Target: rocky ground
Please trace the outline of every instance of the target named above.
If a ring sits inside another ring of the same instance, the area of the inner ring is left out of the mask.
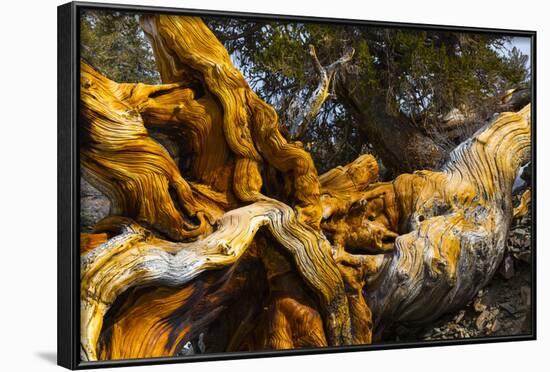
[[[109,200],[100,192],[91,185],[83,178],[81,176],[80,187],[80,232],[91,232],[97,222],[108,215],[110,206]]]

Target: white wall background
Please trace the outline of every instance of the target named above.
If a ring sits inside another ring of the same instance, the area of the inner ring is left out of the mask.
[[[37,371],[60,370],[55,364],[56,336],[56,46],[56,6],[63,2],[59,0],[12,0],[2,2],[0,26],[0,233],[0,321],[0,371]],[[550,347],[547,299],[549,276],[547,249],[550,242],[550,204],[546,185],[550,184],[550,173],[545,166],[550,154],[549,106],[550,26],[545,2],[539,0],[507,1],[456,0],[452,2],[415,0],[362,1],[353,0],[317,1],[279,0],[267,2],[247,0],[127,1],[119,0],[118,3],[302,15],[329,17],[537,30],[538,34],[537,84],[538,88],[538,272],[538,341],[337,354],[215,362],[197,364],[136,367],[156,371],[215,371],[221,368],[238,371],[306,371],[383,370],[464,372],[469,370],[512,371],[541,370],[547,367]]]

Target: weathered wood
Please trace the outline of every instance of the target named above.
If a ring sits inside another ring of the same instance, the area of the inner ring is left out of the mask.
[[[398,321],[425,323],[435,319],[444,313],[461,307],[492,278],[503,256],[507,236],[513,214],[512,187],[520,166],[529,161],[531,141],[531,106],[527,106],[517,113],[504,113],[452,152],[450,160],[440,172],[423,171],[397,177],[392,183],[394,191],[395,208],[399,211],[399,236],[395,243],[395,250],[379,262],[379,269],[369,287],[367,301],[379,323]]]
[[[117,84],[104,77],[85,63],[81,63],[80,121],[81,139],[80,155],[83,174],[88,181],[109,198],[111,205],[110,214],[130,217],[139,222],[155,228],[176,240],[200,236],[211,230],[207,218],[213,219],[221,214],[221,210],[204,196],[194,193],[189,183],[183,179],[177,166],[166,149],[150,137],[137,107],[155,93],[177,87],[172,85],[149,86],[141,84]],[[193,224],[181,211],[185,211],[189,215],[198,218],[198,224]],[[171,188],[175,193],[175,198],[170,195]]]
[[[317,56],[314,45],[309,45],[309,53],[312,59],[314,69],[318,76],[319,81],[317,86],[311,93],[305,102],[300,102],[296,99],[292,100],[287,110],[287,120],[292,121],[286,125],[290,128],[290,134],[293,140],[300,140],[304,135],[307,128],[319,113],[324,103],[330,94],[331,84],[337,71],[351,60],[355,52],[353,48],[349,49],[344,55],[337,60],[327,66],[322,66]]]
[[[163,81],[167,83],[180,82],[192,84],[199,84],[220,102],[223,113],[223,131],[227,142],[236,159],[233,177],[233,190],[240,200],[248,202],[260,200],[263,196],[260,192],[263,183],[260,168],[261,163],[265,161],[280,171],[288,175],[289,186],[293,191],[293,197],[296,201],[295,207],[302,219],[317,227],[321,217],[319,198],[319,183],[316,169],[310,156],[299,144],[287,142],[278,129],[278,119],[275,110],[260,99],[248,85],[241,73],[234,67],[226,50],[199,17],[162,16],[146,16],[142,18],[142,25],[151,42]]]
[[[512,206],[512,184],[520,166],[530,160],[530,105],[515,113],[503,113],[452,152],[441,171],[422,171],[401,175],[389,182],[378,182],[378,163],[372,155],[363,155],[351,163],[318,176],[310,156],[299,144],[287,142],[279,132],[277,116],[272,108],[258,98],[229,59],[227,52],[199,18],[179,16],[146,16],[141,23],[151,41],[164,85],[120,84],[109,80],[83,62],[81,66],[81,159],[85,177],[111,200],[111,215],[98,223],[94,233],[81,236],[81,347],[83,360],[153,357],[174,355],[205,331],[212,351],[252,350],[370,343],[376,333],[392,322],[425,322],[466,303],[492,277],[501,259],[510,222],[527,208],[527,195],[515,211]],[[271,166],[285,182],[278,201],[259,192],[263,185],[276,179],[267,174]]]
[[[110,214],[128,217],[175,240],[197,239],[208,235],[215,223],[219,231],[221,211],[232,206],[230,190],[218,187],[225,196],[216,195],[208,177],[202,177],[203,184],[191,184],[184,180],[169,153],[150,136],[147,127],[166,126],[187,135],[208,130],[199,126],[209,121],[196,122],[191,119],[202,110],[201,103],[194,99],[197,80],[208,88],[208,93],[217,97],[223,109],[223,142],[210,142],[205,146],[195,145],[195,175],[202,171],[201,158],[218,158],[224,144],[228,144],[232,153],[224,169],[234,169],[232,190],[240,201],[262,200],[269,205],[270,199],[258,193],[263,181],[257,171],[260,162],[265,160],[288,175],[298,214],[296,226],[303,221],[313,227],[318,226],[320,206],[316,171],[308,154],[296,145],[287,143],[278,131],[275,112],[252,92],[238,71],[234,69],[225,51],[199,18],[163,16],[144,20],[145,30],[154,29],[156,52],[181,56],[177,64],[188,63],[187,68],[195,74],[193,78],[178,76],[179,83],[150,86],[139,84],[118,84],[105,78],[85,64],[82,65],[81,86],[82,125],[85,136],[81,152],[86,177],[109,197],[113,206]],[[331,261],[328,245],[321,239],[323,248],[312,249],[320,244],[314,240],[293,247],[293,253],[310,263],[296,262],[307,282],[325,305],[323,313],[328,337],[336,344],[345,343],[349,338],[347,307],[333,304],[346,302],[339,272]],[[128,263],[121,254],[119,262],[112,261],[113,271],[103,279],[92,269],[94,283],[87,282],[88,265],[83,262],[83,296],[91,297],[94,304],[83,306],[83,349],[88,358],[98,358],[95,348],[101,327],[101,319],[116,297],[135,284],[119,272],[121,283],[108,277]],[[113,230],[112,223],[121,224],[120,219],[109,218],[98,224],[97,229]],[[137,233],[119,248],[125,249],[146,238]],[[213,52],[205,49],[200,37],[208,38],[215,47]],[[138,279],[143,262],[126,274]],[[171,80],[176,75],[167,72],[159,65],[164,80]],[[256,126],[254,141],[248,137],[248,125]],[[108,294],[102,294],[102,280],[108,280]],[[149,285],[147,278],[136,280],[135,286]],[[256,151],[256,145],[262,155],[257,159],[250,149]],[[186,283],[185,275],[171,285]],[[241,240],[242,249],[250,244],[250,240]],[[194,226],[189,221],[196,216],[199,224]],[[251,240],[257,230],[247,230]],[[179,41],[173,42],[172,33],[177,33]],[[101,293],[90,294],[89,286]],[[177,199],[169,191],[175,189]],[[159,283],[167,280],[162,274]],[[221,136],[213,129],[210,134]],[[311,269],[318,265],[315,275]],[[210,117],[218,117],[209,110]],[[290,214],[292,209],[283,204]],[[213,127],[218,121],[210,120]],[[166,38],[171,40],[168,48]]]
[[[280,202],[264,200],[226,213],[218,222],[218,229],[203,240],[189,243],[175,243],[160,239],[138,225],[126,219],[110,218],[113,225],[107,226],[109,230],[122,229],[122,233],[87,253],[81,257],[81,344],[86,360],[97,360],[96,347],[105,314],[117,297],[130,288],[141,286],[159,285],[176,287],[188,283],[204,271],[226,267],[236,262],[250,245],[260,227],[266,226],[277,241],[292,255],[297,268],[309,286],[316,292],[325,312],[327,336],[333,345],[349,343],[349,317],[342,279],[331,256],[330,244],[320,234],[299,220],[292,208]]]
[[[514,208],[513,213],[513,217],[516,218],[520,218],[524,216],[529,212],[531,200],[531,190],[525,190],[527,191],[523,192],[520,200],[520,204],[516,207]]]
[[[231,338],[235,344],[242,321],[248,326],[254,326],[254,317],[262,312],[262,294],[267,290],[262,267],[258,260],[256,246],[250,246],[236,264],[226,270],[218,270],[206,272],[187,284],[178,287],[158,286],[146,288],[136,288],[129,291],[122,302],[118,303],[104,325],[98,344],[98,358],[103,360],[108,359],[122,359],[172,356],[177,354],[203,334],[204,341],[212,351],[237,351],[231,349]],[[194,346],[196,352],[200,351],[196,342]],[[251,276],[255,280],[248,280]]]

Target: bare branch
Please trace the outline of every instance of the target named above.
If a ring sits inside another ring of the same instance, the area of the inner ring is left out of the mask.
[[[309,53],[312,59],[313,65],[318,75],[319,81],[315,90],[311,93],[306,102],[300,104],[297,100],[293,100],[290,105],[289,111],[296,111],[297,115],[290,127],[290,132],[291,136],[294,140],[298,140],[302,138],[309,124],[313,121],[320,111],[323,104],[329,95],[330,84],[339,68],[351,60],[355,52],[353,48],[348,49],[338,60],[325,67],[322,66],[317,56],[314,45],[309,45]]]

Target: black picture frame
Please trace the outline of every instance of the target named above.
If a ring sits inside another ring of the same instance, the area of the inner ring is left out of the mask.
[[[58,280],[57,355],[59,365],[72,370],[105,367],[131,366],[236,359],[344,352],[410,348],[450,345],[481,344],[480,343],[537,340],[536,255],[536,73],[536,31],[452,26],[345,19],[320,18],[316,17],[172,8],[166,7],[121,5],[85,2],[72,2],[58,6],[58,233]],[[79,360],[80,307],[79,302],[79,239],[80,181],[78,127],[80,66],[79,61],[79,12],[87,9],[121,11],[125,12],[237,17],[244,17],[256,20],[284,20],[338,24],[379,26],[395,28],[502,34],[513,36],[527,37],[531,39],[532,139],[531,153],[532,171],[532,207],[531,246],[532,252],[531,291],[532,333],[527,335],[485,337],[481,338],[375,344],[370,345],[247,352],[234,352],[174,357],[85,362]]]

